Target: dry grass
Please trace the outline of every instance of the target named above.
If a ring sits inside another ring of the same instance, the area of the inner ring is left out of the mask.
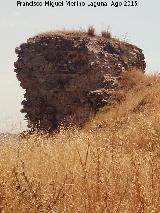
[[[81,30],[68,30],[62,29],[64,30],[58,30],[45,32],[41,32],[35,35],[28,39],[27,38],[27,42],[32,43],[34,43],[44,39],[44,40],[48,40],[52,39],[56,37],[61,37],[67,39],[78,39],[80,38],[86,40],[84,41],[90,40],[94,38],[100,41],[104,41],[110,39],[112,39],[113,42],[117,42],[122,44],[122,45],[126,43],[127,45],[128,43],[121,40],[112,36],[111,32],[108,30],[103,30],[100,35],[96,33],[96,28],[95,30],[94,26],[89,26],[87,30],[79,29]]]
[[[11,213],[48,212],[63,213],[126,213],[160,213],[160,101],[159,97],[160,91],[160,78],[157,76],[146,76],[134,71],[129,74],[124,73],[122,80],[126,84],[119,93],[119,96],[115,97],[116,103],[111,107],[100,111],[93,120],[89,122],[83,130],[79,130],[75,128],[71,128],[67,130],[62,129],[60,133],[50,137],[36,134],[27,139],[19,139],[15,137],[0,137],[0,212]],[[123,101],[119,101],[120,96],[123,97]]]
[[[95,36],[95,28],[93,26],[89,26],[87,32],[88,35],[92,37]]]
[[[105,31],[107,30],[103,30],[101,33],[102,37],[108,38],[108,39],[112,38],[111,32],[109,30]]]
[[[78,30],[64,30],[66,29],[52,31],[42,32],[39,33],[32,37],[27,40],[29,42],[35,42],[35,41],[43,39],[44,38],[48,38],[46,39],[52,38],[57,36],[57,37],[74,38],[80,38],[78,37],[87,38],[88,36],[93,37],[91,36],[96,36],[95,32],[95,28],[93,26],[89,26],[87,30],[87,31],[82,29]]]

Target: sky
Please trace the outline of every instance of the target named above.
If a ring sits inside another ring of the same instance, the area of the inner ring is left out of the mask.
[[[160,53],[160,11],[159,13],[160,5],[160,1],[158,0],[150,1],[152,0],[138,0],[138,7],[119,7],[117,8],[108,6],[108,7],[93,8],[85,7],[46,7],[17,7],[16,0],[6,0],[0,2],[0,84],[0,132],[9,131],[20,131],[26,128],[26,123],[24,120],[24,115],[20,113],[21,105],[25,91],[21,89],[21,88],[14,72],[14,63],[17,59],[14,49],[30,37],[40,32],[68,29],[87,29],[87,27],[92,25],[96,27],[97,32],[109,28],[113,35],[114,36],[134,44],[143,49],[147,64],[146,73],[156,73],[160,72],[160,65],[159,61]],[[105,0],[110,4],[112,0]],[[87,0],[86,3],[90,2]]]

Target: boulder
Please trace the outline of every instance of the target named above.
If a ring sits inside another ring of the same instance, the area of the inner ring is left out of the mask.
[[[141,69],[144,73],[145,65],[144,56],[141,49],[133,45],[114,38],[107,38],[100,36],[90,36],[86,33],[82,32],[54,32],[52,33],[40,34],[27,40],[27,42],[17,47],[15,52],[18,56],[18,60],[15,63],[15,70],[17,77],[20,82],[21,87],[25,90],[24,101],[22,101],[23,108],[21,111],[26,114],[25,116],[28,121],[28,127],[46,130],[53,130],[62,124],[69,125],[72,123],[79,126],[83,126],[88,119],[95,114],[98,109],[103,106],[110,103],[114,92],[119,86],[119,80],[120,74],[124,71],[134,68]]]

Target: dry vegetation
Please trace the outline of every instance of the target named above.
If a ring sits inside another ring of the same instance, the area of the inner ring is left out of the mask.
[[[62,36],[67,38],[68,37],[70,38],[71,36],[77,38],[82,37],[87,38],[87,36],[92,37],[96,37],[110,39],[112,38],[114,40],[119,41],[119,39],[114,38],[109,30],[110,29],[104,30],[102,30],[100,34],[97,33],[95,28],[93,27],[95,26],[90,26],[85,30],[86,29],[74,30],[68,30],[62,29],[64,30],[51,31],[45,32],[41,32],[38,34],[28,39],[29,43],[30,42],[41,39],[46,38],[44,37],[51,38],[57,36]]]
[[[89,26],[87,32],[88,35],[91,36],[95,36],[95,28],[93,26]]]
[[[122,80],[125,85],[115,98],[114,106],[107,106],[100,110],[92,121],[90,121],[82,131],[75,128],[71,128],[67,130],[62,129],[59,133],[51,137],[44,135],[36,134],[29,138],[23,139],[19,139],[15,137],[0,137],[0,212],[9,213],[49,212],[60,213],[64,212],[69,213],[160,213],[160,100],[159,96],[160,92],[160,77],[156,76],[147,76],[135,71],[128,74],[124,74]]]
[[[112,36],[110,31],[109,30],[105,31],[107,30],[103,30],[101,33],[102,37],[104,37],[110,39]]]

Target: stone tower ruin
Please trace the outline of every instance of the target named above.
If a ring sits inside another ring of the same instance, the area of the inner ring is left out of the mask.
[[[144,71],[145,67],[144,54],[143,56],[142,50],[135,46],[117,39],[100,36],[90,36],[86,33],[82,32],[55,32],[51,33],[41,34],[28,39],[26,43],[24,43],[15,49],[18,59],[15,63],[15,71],[21,86],[25,91],[24,98],[26,99],[22,101],[23,108],[21,113],[26,113],[25,117],[28,121],[28,127],[46,130],[54,130],[62,123],[68,124],[73,123],[79,126],[83,125],[89,117],[96,113],[97,109],[108,103],[112,97],[112,95],[118,85],[118,79],[122,71],[131,69],[132,68],[137,68]]]

